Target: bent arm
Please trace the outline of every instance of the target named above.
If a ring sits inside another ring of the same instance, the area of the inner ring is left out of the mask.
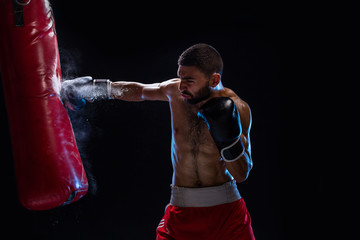
[[[241,117],[242,132],[240,136],[242,142],[244,146],[244,154],[237,160],[233,162],[226,162],[226,167],[238,183],[242,182],[246,180],[253,165],[251,154],[250,132],[252,121],[251,111],[249,106],[245,103],[242,103],[238,97],[235,101]]]
[[[243,134],[240,135],[241,139],[244,145],[245,150],[243,155],[237,160],[232,162],[225,162],[225,165],[228,170],[238,183],[242,182],[246,180],[253,165],[251,154],[250,142],[249,135],[246,139]]]
[[[116,82],[111,82],[111,97],[115,99],[126,101],[131,101],[135,102],[148,100],[159,101],[167,101],[168,99],[166,95],[162,90],[161,85],[162,83],[145,84],[136,82],[131,82],[120,81]]]

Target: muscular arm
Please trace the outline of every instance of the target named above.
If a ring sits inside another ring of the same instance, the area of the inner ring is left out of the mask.
[[[252,121],[251,112],[249,106],[245,103],[238,99],[233,99],[237,107],[241,117],[242,132],[240,137],[244,146],[245,150],[244,155],[237,160],[233,162],[226,162],[226,167],[238,183],[242,182],[246,180],[253,165],[251,154],[250,134],[250,130]]]
[[[164,83],[142,84],[144,83],[119,81],[117,82],[111,82],[111,95],[113,98],[125,101],[135,101],[133,102],[149,100],[167,101],[168,99],[162,87]]]
[[[251,169],[252,169],[253,164],[251,156],[250,145],[250,139],[244,137],[244,135],[241,135],[241,139],[244,145],[245,149],[245,151],[242,157],[241,157],[237,160],[233,162],[225,162],[226,167],[230,173],[235,179],[238,183],[245,181],[247,178]]]

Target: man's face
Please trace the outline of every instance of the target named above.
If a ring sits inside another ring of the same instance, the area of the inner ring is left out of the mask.
[[[195,66],[182,66],[180,65],[177,72],[178,76],[181,80],[179,90],[184,101],[190,104],[196,104],[204,100],[210,96],[211,89],[209,83],[210,79]]]

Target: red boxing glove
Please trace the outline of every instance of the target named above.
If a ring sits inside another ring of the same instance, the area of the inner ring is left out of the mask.
[[[0,69],[2,77],[13,148],[15,169],[19,200],[23,206],[31,210],[45,210],[57,207],[77,200],[86,194],[88,187],[87,177],[78,151],[69,117],[59,97],[61,82],[61,74],[57,41],[52,11],[47,0],[32,0],[20,1],[0,0]]]

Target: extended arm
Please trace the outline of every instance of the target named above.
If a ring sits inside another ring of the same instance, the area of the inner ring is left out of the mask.
[[[167,101],[168,99],[166,93],[166,87],[171,80],[160,83],[146,84],[135,82],[124,82],[126,81],[113,82],[105,79],[101,80],[97,79],[92,79],[92,77],[82,77],[71,80],[63,82],[61,89],[60,95],[63,102],[70,110],[77,110],[81,108],[86,104],[85,100],[92,101],[99,99],[106,99],[113,98],[126,101],[139,101],[150,100]]]
[[[179,96],[179,90],[178,90],[180,79],[174,78],[161,82],[162,83],[145,84],[137,82],[132,82],[120,81],[111,83],[111,97],[117,99],[127,101],[143,101],[147,100],[156,101],[167,101],[173,96]]]
[[[111,98],[117,99],[125,101],[143,101],[147,100],[162,101],[167,101],[168,99],[165,94],[162,90],[162,83],[145,84],[136,82],[128,82],[121,81],[117,82],[111,82]]]

